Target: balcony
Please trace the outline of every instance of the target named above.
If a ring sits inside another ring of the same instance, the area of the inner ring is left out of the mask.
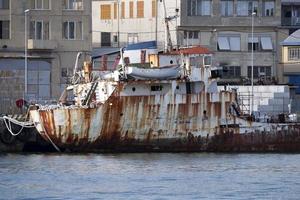
[[[300,26],[300,17],[283,17],[282,20],[282,26]]]
[[[57,48],[57,42],[52,40],[37,40],[29,39],[28,42],[28,49],[31,50],[53,50]]]
[[[283,64],[283,74],[286,75],[295,74],[299,74],[300,72],[300,61],[299,63]]]
[[[287,0],[284,2],[282,2],[281,15],[282,16],[281,21],[282,26],[300,26],[300,1],[298,0],[293,0],[292,2],[288,2]]]

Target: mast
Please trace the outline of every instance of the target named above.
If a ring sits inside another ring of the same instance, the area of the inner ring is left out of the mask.
[[[169,25],[169,21],[170,21],[177,18],[178,16],[177,12],[176,15],[172,16],[168,16],[167,18],[167,12],[166,7],[165,0],[163,0],[164,11],[164,15],[165,27],[166,28],[165,31],[166,32],[165,35],[166,42],[165,45],[165,52],[170,52],[173,48],[171,37]]]

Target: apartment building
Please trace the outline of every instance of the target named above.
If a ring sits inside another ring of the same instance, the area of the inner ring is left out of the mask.
[[[181,2],[181,20],[178,29],[180,33],[179,41],[181,46],[190,45],[196,45],[198,44],[206,46],[215,53],[215,64],[224,68],[223,82],[228,83],[232,82],[241,83],[249,82],[252,70],[252,43],[253,45],[253,70],[255,82],[262,79],[268,82],[272,82],[272,77],[278,78],[277,76],[278,62],[280,54],[279,42],[283,40],[284,36],[280,35],[278,29],[281,24],[281,0],[187,0]]]
[[[280,63],[280,70],[279,70],[282,83],[288,83],[295,86],[300,87],[300,81],[299,83],[300,74],[300,70],[299,65],[300,67],[299,47],[300,43],[299,36],[299,31],[297,31],[300,27],[300,0],[281,0],[282,7],[281,22],[281,27],[287,30],[284,35],[286,39],[282,43],[282,55]],[[296,93],[300,95],[300,89],[296,89]]]
[[[47,100],[56,99],[60,96],[62,90],[68,81],[68,77],[72,74],[76,56],[79,51],[86,52],[90,52],[92,47],[91,22],[91,0],[0,0],[0,83],[1,87],[0,94],[0,113],[16,112],[15,107],[15,100],[24,98],[28,101],[38,101],[42,102]],[[25,55],[28,59],[26,70],[25,63]],[[27,53],[25,53],[25,46],[27,46]],[[27,71],[27,78],[24,77]],[[27,81],[27,87],[24,86]]]
[[[166,32],[165,17],[170,17],[169,23],[172,42],[175,46],[177,44],[176,29],[179,24],[180,18],[180,0],[104,0],[92,0],[93,32],[93,47],[114,47],[125,46],[128,44],[153,40],[157,40],[159,48],[164,49],[166,38]]]

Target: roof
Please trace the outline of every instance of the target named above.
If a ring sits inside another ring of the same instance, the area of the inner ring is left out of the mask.
[[[93,48],[92,53],[92,55],[93,59],[98,58],[104,55],[108,55],[112,54],[119,53],[120,49],[121,48],[105,47],[101,48],[103,47],[99,48]]]
[[[131,50],[146,49],[155,49],[157,48],[157,44],[156,41],[145,41],[147,42],[142,42],[138,43],[130,44],[124,49],[126,50]]]
[[[170,52],[170,54],[212,54],[212,52],[208,49],[204,47],[198,46],[194,47],[183,48],[176,51]]]
[[[300,44],[300,29],[299,29],[293,33],[282,42],[280,44],[283,46],[299,46]]]

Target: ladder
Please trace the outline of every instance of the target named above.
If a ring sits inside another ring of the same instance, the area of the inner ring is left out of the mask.
[[[93,82],[91,87],[87,94],[87,95],[82,104],[84,106],[89,104],[91,100],[92,96],[94,93],[98,85],[98,82]]]

